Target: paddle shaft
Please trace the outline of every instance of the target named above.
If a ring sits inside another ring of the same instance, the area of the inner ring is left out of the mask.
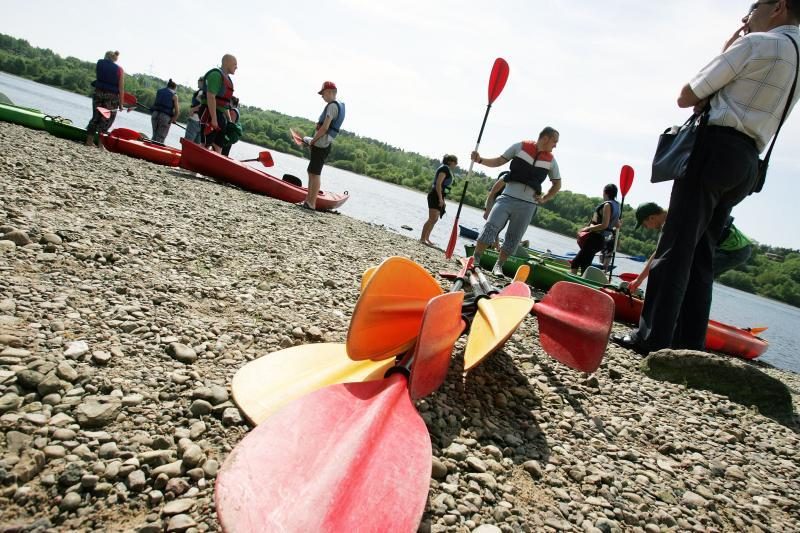
[[[608,276],[608,281],[610,284],[612,280],[612,276],[617,249],[621,227],[615,232],[614,245],[612,255],[612,259],[609,267]],[[621,219],[625,200],[625,196],[623,194],[622,199],[620,206],[620,221]]]

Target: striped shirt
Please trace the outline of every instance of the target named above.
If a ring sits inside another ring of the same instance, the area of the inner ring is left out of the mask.
[[[794,39],[800,47],[800,32],[797,26],[787,25],[774,28],[768,32],[751,33],[738,39],[724,52],[714,59],[693,78],[689,85],[696,96],[702,99],[713,94],[709,124],[731,127],[753,138],[759,151],[763,151],[777,130],[793,82],[798,71],[798,64],[795,49],[787,36]],[[790,111],[800,96],[796,90]]]

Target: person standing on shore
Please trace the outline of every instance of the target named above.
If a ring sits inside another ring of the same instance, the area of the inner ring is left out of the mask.
[[[442,158],[442,164],[436,169],[431,189],[427,196],[427,202],[429,214],[427,221],[423,225],[420,242],[430,246],[434,246],[434,244],[430,239],[431,232],[436,223],[445,213],[445,201],[446,195],[453,180],[453,171],[457,165],[457,156],[448,154]]]
[[[333,141],[339,133],[345,117],[345,104],[337,100],[338,87],[331,81],[325,81],[318,92],[325,102],[325,106],[317,122],[314,136],[303,139],[310,148],[310,161],[307,169],[308,173],[308,190],[306,198],[299,206],[308,210],[315,210],[317,196],[321,186],[321,171],[330,152]]]
[[[159,89],[156,93],[155,100],[152,109],[151,121],[153,131],[152,140],[160,143],[164,143],[171,125],[177,121],[179,110],[179,104],[176,91],[177,87],[176,83],[170,78],[166,87]]]
[[[571,274],[578,275],[591,265],[595,255],[602,250],[608,240],[613,237],[613,229],[617,227],[621,213],[621,208],[616,199],[618,189],[615,184],[611,183],[605,186],[603,190],[603,202],[596,207],[592,215],[589,225],[581,229],[579,233],[586,232],[586,236],[578,253],[571,262]]]
[[[681,89],[677,103],[680,108],[693,107],[697,113],[710,102],[709,124],[694,155],[692,176],[674,181],[667,218],[650,269],[650,279],[638,328],[625,335],[612,335],[612,341],[642,354],[665,348],[704,350],[707,327],[712,298],[714,250],[732,209],[757,188],[759,177],[759,155],[776,132],[785,110],[789,112],[798,98],[797,92],[789,103],[790,92],[798,72],[797,42],[800,38],[800,0],[763,0],[753,3],[742,24],[724,45],[722,53],[715,58]]]
[[[204,78],[202,77],[198,79],[198,89],[193,93],[190,106],[185,135],[183,136],[188,140],[197,143],[201,143],[201,128],[199,112],[202,103],[200,99],[204,89]]]
[[[714,251],[713,266],[713,274],[715,278],[727,271],[745,263],[750,257],[752,253],[752,245],[748,238],[733,224],[734,217],[729,216],[727,220],[722,234]],[[667,212],[656,203],[649,202],[639,206],[635,211],[637,221],[636,228],[643,226],[648,229],[663,230],[667,217]],[[650,269],[655,257],[655,251],[647,261],[641,273],[634,280],[629,283],[628,287],[631,292],[635,292],[649,275]],[[659,232],[659,242],[662,236]]]
[[[95,146],[94,140],[96,132],[107,133],[116,118],[116,111],[123,109],[122,103],[124,94],[124,70],[116,63],[119,56],[119,51],[107,51],[103,59],[96,61],[96,78],[92,83],[94,90],[92,100],[93,112],[92,117],[86,127],[87,133],[86,146]],[[97,109],[104,108],[111,110],[110,116],[106,119]],[[97,146],[102,149],[102,142],[98,140]]]
[[[478,237],[474,254],[476,265],[480,263],[480,259],[485,249],[497,240],[500,231],[508,223],[504,241],[499,254],[499,258],[491,272],[495,275],[502,276],[502,265],[518,246],[539,205],[547,202],[555,196],[561,187],[561,178],[557,163],[552,153],[559,140],[559,132],[552,127],[544,127],[536,141],[521,141],[511,146],[500,156],[493,158],[482,158],[476,150],[471,153],[472,161],[490,167],[498,167],[510,162],[510,172],[504,176],[505,186],[495,202],[487,202],[484,217],[487,221]],[[552,183],[547,193],[543,195],[541,185],[548,176]]]
[[[231,77],[239,67],[236,58],[230,54],[225,54],[222,58],[220,67],[213,68],[204,75],[204,90],[201,97],[200,122],[204,124],[202,140],[203,144],[217,152],[221,153],[224,142],[225,127],[230,119],[229,111],[234,91],[234,87]]]

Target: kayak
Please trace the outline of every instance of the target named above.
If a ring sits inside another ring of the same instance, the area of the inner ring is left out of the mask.
[[[48,116],[44,116],[44,129],[53,135],[60,138],[82,142],[85,142],[87,136],[87,132],[85,128],[81,128],[72,124],[70,120],[59,117]]]
[[[713,320],[709,320],[706,338],[706,349],[747,359],[754,359],[763,354],[769,348],[769,343],[765,340],[752,334],[749,330],[729,325]],[[601,291],[611,296],[615,303],[615,320],[637,325],[643,306],[643,300],[608,288],[602,288]]]
[[[102,136],[102,141],[105,148],[112,152],[116,152],[162,165],[176,167],[179,165],[181,158],[181,150],[157,143],[137,138],[133,138],[132,131],[136,136],[141,137],[141,135],[126,128],[119,128],[111,131],[109,134]]]
[[[474,240],[478,238],[479,232],[476,228],[469,228],[465,226],[459,224],[459,235],[468,239]]]
[[[262,194],[291,203],[299,203],[305,200],[307,193],[307,189],[276,177],[254,167],[207,149],[202,146],[182,138],[181,142],[183,149],[180,166],[185,169],[215,178],[249,191]],[[316,203],[316,210],[329,210],[337,208],[346,202],[349,197],[349,192],[335,193],[320,191]]]
[[[44,114],[37,110],[13,105],[0,103],[0,120],[25,126],[29,128],[42,130],[45,128],[44,121]]]

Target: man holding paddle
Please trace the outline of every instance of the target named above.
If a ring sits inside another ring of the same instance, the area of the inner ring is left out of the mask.
[[[205,89],[201,97],[200,122],[205,124],[204,133],[204,144],[217,152],[221,152],[224,145],[225,127],[230,120],[230,115],[229,111],[234,91],[234,86],[230,77],[234,74],[238,66],[236,58],[230,54],[225,54],[222,59],[221,66],[210,70],[204,76],[204,85]]]
[[[500,231],[508,223],[503,245],[500,251],[499,258],[492,271],[494,275],[502,276],[502,266],[508,257],[514,253],[539,205],[551,200],[561,188],[561,178],[557,163],[552,153],[559,140],[559,132],[551,127],[545,127],[541,132],[536,142],[528,141],[519,142],[511,146],[500,156],[493,158],[482,158],[476,150],[471,153],[472,161],[491,167],[498,167],[510,162],[510,171],[503,179],[506,185],[495,202],[487,204],[484,216],[487,221],[478,238],[474,252],[475,264],[480,264],[480,258],[485,249],[497,240]],[[549,177],[552,183],[547,193],[543,195],[541,184]]]

